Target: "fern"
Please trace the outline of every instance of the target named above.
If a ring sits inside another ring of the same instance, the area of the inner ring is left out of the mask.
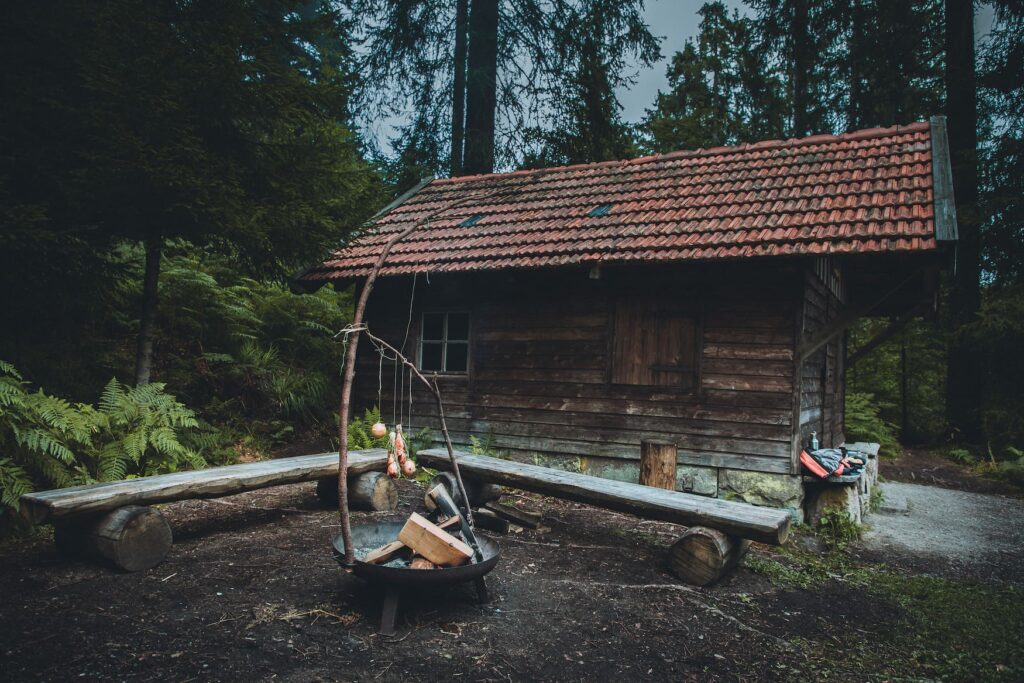
[[[20,496],[38,488],[61,487],[80,483],[123,479],[130,476],[162,473],[206,466],[206,461],[198,452],[182,442],[199,424],[194,413],[166,392],[163,384],[156,383],[130,389],[113,378],[102,390],[97,406],[71,403],[40,391],[31,392],[11,364],[0,361],[0,506],[17,509]]]

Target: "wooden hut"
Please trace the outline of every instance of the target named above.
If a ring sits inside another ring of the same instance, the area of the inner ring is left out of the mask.
[[[636,481],[641,439],[670,440],[678,446],[678,488],[706,495],[736,497],[760,504],[798,508],[802,494],[798,456],[813,431],[824,447],[844,443],[844,372],[859,354],[847,347],[845,330],[861,315],[892,317],[887,336],[912,317],[934,311],[938,271],[950,260],[956,228],[944,118],[928,122],[852,133],[665,154],[629,160],[426,181],[389,206],[352,242],[296,279],[303,287],[359,285],[389,236],[416,223],[418,229],[394,247],[371,297],[367,320],[375,334],[406,350],[425,372],[436,372],[454,442],[469,447],[474,437],[511,457]],[[404,381],[365,343],[360,348],[354,406],[380,405],[388,422]],[[400,407],[406,431],[437,427],[434,407],[426,394],[405,379]]]

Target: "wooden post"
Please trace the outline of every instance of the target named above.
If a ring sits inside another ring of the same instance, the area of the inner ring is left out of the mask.
[[[641,449],[639,483],[643,485],[661,488],[674,491],[676,487],[677,469],[677,447],[673,442],[646,440],[641,442]]]
[[[368,472],[349,478],[348,487],[350,509],[373,511],[391,511],[397,508],[398,500],[398,490],[394,481],[383,472]],[[337,477],[325,477],[318,480],[317,485],[317,495],[325,505],[337,506],[338,502],[337,493]]]
[[[151,568],[163,560],[171,548],[173,539],[170,527],[161,513],[153,508],[140,506],[124,506],[101,516],[57,525],[55,531],[55,542],[62,552],[104,560],[123,570],[134,572]]]
[[[701,586],[709,585],[721,579],[738,563],[749,547],[749,541],[731,536],[714,529],[697,526],[687,530],[669,550],[669,563],[671,568],[678,577],[691,584]]]

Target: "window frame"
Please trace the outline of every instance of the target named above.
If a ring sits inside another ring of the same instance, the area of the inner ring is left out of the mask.
[[[418,370],[424,373],[436,374],[439,376],[468,377],[470,373],[472,354],[472,337],[473,329],[471,312],[466,309],[433,309],[420,311],[416,365]],[[447,371],[448,347],[450,341],[448,337],[449,319],[450,314],[464,314],[466,318],[466,338],[453,341],[458,344],[466,344],[466,365],[465,370],[457,371]],[[441,370],[429,370],[423,368],[423,352],[425,344],[441,344]],[[428,340],[424,338],[425,324],[425,318],[429,315],[443,315],[442,340],[432,339]]]
[[[618,324],[619,306],[624,303],[635,304],[638,297],[626,297],[612,297],[609,303],[609,315],[607,365],[606,371],[607,385],[622,391],[672,393],[699,399],[704,395],[703,377],[705,309],[703,302],[690,305],[665,302],[655,303],[656,309],[670,309],[674,317],[683,317],[692,319],[694,324],[694,360],[692,368],[681,366],[660,370],[668,373],[674,371],[692,373],[694,380],[691,387],[683,387],[659,384],[637,384],[616,382],[616,335]]]

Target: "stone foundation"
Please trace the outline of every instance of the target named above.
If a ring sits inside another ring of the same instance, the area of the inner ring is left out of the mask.
[[[739,470],[720,469],[718,476],[718,497],[730,500],[735,500],[755,505],[779,508],[788,510],[796,522],[803,521],[803,510],[804,490],[800,476]]]
[[[871,498],[878,483],[879,473],[878,444],[847,444],[849,449],[876,455],[867,461],[863,473],[857,481],[849,484],[830,483],[806,478],[805,516],[810,525],[817,525],[823,515],[827,512],[834,509],[844,510],[852,522],[859,524],[863,523],[864,517],[870,512]]]

